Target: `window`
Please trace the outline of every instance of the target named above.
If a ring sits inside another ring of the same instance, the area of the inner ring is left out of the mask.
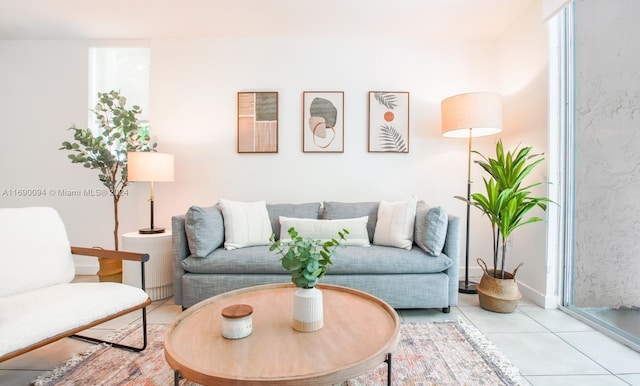
[[[150,52],[148,47],[89,47],[89,110],[93,109],[98,101],[96,96],[100,92],[108,92],[112,90],[118,90],[127,100],[127,106],[139,105],[143,111],[139,117],[140,124],[148,131],[149,121],[149,87],[150,65]],[[98,125],[94,114],[89,112],[89,126],[95,134],[98,134]]]

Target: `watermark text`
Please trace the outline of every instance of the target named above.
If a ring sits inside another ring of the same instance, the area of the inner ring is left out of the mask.
[[[100,197],[111,196],[111,192],[105,188],[6,188],[0,187],[0,197],[26,197],[24,198],[33,197]],[[122,196],[128,195],[128,190],[122,191]]]

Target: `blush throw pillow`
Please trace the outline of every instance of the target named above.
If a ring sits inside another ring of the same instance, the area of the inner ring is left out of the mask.
[[[272,232],[271,225],[265,201],[249,202],[243,202],[220,199],[220,205],[224,219],[225,237],[224,248],[228,250],[252,246],[267,245]]]
[[[323,242],[333,239],[338,239],[338,233],[345,229],[349,230],[349,234],[344,236],[346,240],[341,245],[354,246],[370,246],[367,230],[367,226],[368,216],[360,217],[361,218],[331,220],[321,219],[291,218],[280,216],[281,231],[280,238],[283,241],[291,241],[291,236],[287,233],[289,228],[294,227],[301,237],[319,240]]]
[[[377,220],[373,242],[377,245],[394,247],[406,249],[411,249],[413,242],[414,226],[416,211],[416,198],[413,197],[403,201],[391,202],[381,201],[378,210]]]

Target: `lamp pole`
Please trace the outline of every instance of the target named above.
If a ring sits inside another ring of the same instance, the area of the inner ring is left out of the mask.
[[[149,234],[164,233],[166,229],[154,226],[154,182],[149,180],[150,184],[150,200],[149,198],[150,206],[150,228],[139,229],[139,234]]]
[[[459,280],[459,293],[477,294],[477,283],[469,281],[470,232],[471,184],[471,157],[473,136],[479,137],[496,134],[502,131],[502,104],[500,95],[492,92],[474,92],[455,95],[444,99],[441,103],[442,127],[442,133],[444,137],[461,138],[468,137],[468,153],[467,186],[466,205],[467,203],[466,218],[465,280]],[[463,199],[461,196],[455,197]]]
[[[472,128],[469,128],[468,143],[468,164],[467,187],[466,229],[466,238],[465,261],[465,279],[460,281],[459,282],[459,293],[477,294],[476,283],[469,281],[469,255],[470,247],[469,243],[470,227],[470,212],[471,204],[470,206],[471,183],[472,185],[471,176],[471,163],[472,141],[473,133]]]

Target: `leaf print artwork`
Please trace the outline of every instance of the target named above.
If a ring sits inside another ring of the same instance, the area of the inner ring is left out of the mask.
[[[409,153],[409,92],[395,92],[371,91],[369,94],[369,144],[368,148],[369,152],[384,152]]]

